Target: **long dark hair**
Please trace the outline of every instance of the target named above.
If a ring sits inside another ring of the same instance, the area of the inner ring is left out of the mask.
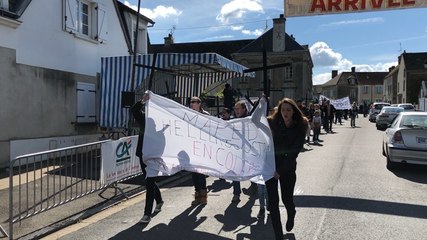
[[[280,125],[284,124],[284,120],[281,114],[281,110],[282,104],[287,103],[291,105],[293,109],[293,114],[292,118],[293,122],[296,126],[301,132],[301,133],[306,134],[307,129],[308,125],[308,119],[306,118],[293,99],[288,98],[284,97],[281,101],[280,100],[277,106],[277,110],[271,115],[268,118],[272,132],[273,135],[277,132],[280,127]]]

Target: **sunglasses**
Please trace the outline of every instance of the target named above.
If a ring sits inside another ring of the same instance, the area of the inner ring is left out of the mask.
[[[200,103],[200,101],[194,100],[192,101],[189,102],[191,103]]]

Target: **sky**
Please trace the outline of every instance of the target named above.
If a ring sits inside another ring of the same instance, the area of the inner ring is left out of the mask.
[[[412,8],[406,9],[344,14],[319,15],[315,16],[291,17],[287,18],[285,28],[286,33],[294,36],[296,41],[301,45],[308,45],[313,62],[313,85],[322,84],[331,79],[331,70],[350,71],[352,66],[359,72],[388,71],[389,67],[397,65],[398,56],[404,52],[427,52],[427,8]],[[284,14],[284,0],[141,0],[140,13],[151,19],[155,22],[154,26],[148,29],[148,33],[152,44],[161,44],[169,33],[173,35],[175,43],[240,40],[257,38],[273,26],[272,19],[279,18],[280,14]],[[138,0],[119,0],[137,11]]]

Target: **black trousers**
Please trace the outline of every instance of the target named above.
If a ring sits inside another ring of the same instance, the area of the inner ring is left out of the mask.
[[[206,176],[202,174],[193,172],[192,175],[193,184],[196,192],[201,190],[203,189],[207,189],[206,182]]]
[[[157,184],[156,183],[156,177],[146,177],[146,201],[145,205],[144,214],[145,215],[151,216],[153,207],[153,206],[154,201],[155,199],[157,204],[163,202],[160,190]],[[145,168],[146,166],[143,161],[141,157],[139,157],[140,165],[141,165],[141,169],[144,175],[146,176],[146,172]]]
[[[280,180],[280,185],[281,197],[287,211],[287,216],[295,214],[295,205],[293,199],[293,194],[296,181],[296,172],[288,172],[280,177],[277,181],[274,177],[267,181],[266,182],[267,193],[269,198],[268,204],[270,211],[270,216],[272,221],[274,233],[276,239],[283,239],[283,231],[280,214],[279,203],[278,183]]]

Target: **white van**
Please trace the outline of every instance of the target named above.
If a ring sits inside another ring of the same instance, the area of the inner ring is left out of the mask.
[[[376,116],[380,113],[381,109],[385,106],[389,106],[391,105],[390,103],[382,102],[376,102],[374,103],[373,103],[370,110],[369,111],[369,121],[374,122],[376,121]]]

